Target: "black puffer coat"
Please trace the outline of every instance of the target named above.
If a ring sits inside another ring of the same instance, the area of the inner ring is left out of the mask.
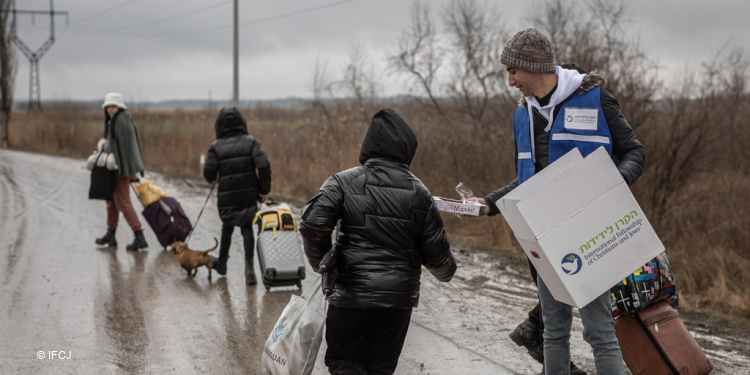
[[[409,309],[418,305],[422,264],[440,281],[450,281],[457,268],[441,218],[428,190],[408,169],[417,148],[417,139],[407,124],[396,112],[387,109],[380,111],[373,117],[361,149],[360,161],[363,165],[332,175],[322,186],[320,190],[303,208],[300,226],[306,255],[312,267],[317,270],[322,257],[333,245],[336,250],[338,275],[328,303],[337,307],[358,309],[379,308]],[[331,233],[337,228],[335,245],[331,243]]]
[[[246,121],[240,112],[234,107],[227,107],[220,111],[215,123],[215,128],[217,140],[212,144],[208,152],[203,171],[204,178],[210,183],[218,179],[217,205],[222,223],[237,226],[250,226],[257,210],[257,202],[260,194],[268,194],[271,187],[271,171],[270,164],[259,142],[248,134]]]
[[[606,83],[606,78],[603,74],[593,70],[591,73],[586,75],[579,89],[567,99],[597,87],[602,87],[600,97],[603,111],[612,139],[612,150],[618,161],[617,166],[618,170],[628,185],[632,185],[642,173],[645,163],[645,154],[642,144],[637,140],[634,131],[621,112],[619,106],[619,102],[603,87]],[[549,132],[543,131],[549,122],[534,108],[534,121],[536,169],[540,171],[549,165]],[[485,199],[490,209],[489,217],[501,213],[494,203],[518,186],[517,178],[507,185],[487,195]],[[557,105],[552,118],[557,118],[561,106]],[[524,97],[520,99],[519,105],[523,107],[528,106]],[[579,67],[571,66],[574,70],[584,73]]]

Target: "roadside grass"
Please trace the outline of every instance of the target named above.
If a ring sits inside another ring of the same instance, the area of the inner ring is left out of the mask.
[[[750,178],[746,172],[733,170],[730,166],[706,171],[689,183],[676,198],[677,205],[656,229],[665,245],[676,279],[682,307],[750,320],[750,215]],[[248,121],[249,132],[260,141],[271,162],[273,177],[272,195],[301,204],[311,197],[331,174],[358,165],[359,149],[368,124],[363,121],[360,110],[340,105],[324,112],[315,108],[289,109],[261,108],[243,111]],[[393,105],[407,120],[419,139],[419,148],[410,168],[436,196],[458,197],[454,188],[459,181],[465,184],[481,197],[515,179],[513,139],[494,135],[509,133],[492,125],[481,127],[449,124],[417,104]],[[133,110],[132,115],[137,126],[148,170],[195,179],[202,179],[200,160],[215,139],[214,122],[217,111],[177,109],[173,110]],[[41,112],[15,111],[11,117],[10,130],[11,147],[19,150],[78,158],[83,163],[103,134],[103,113],[71,104],[51,108]],[[444,215],[443,219],[451,238],[476,247],[511,252],[522,259],[523,254],[506,222],[499,217],[488,219]],[[634,192],[642,207],[648,208],[644,194],[652,189],[650,180],[642,178]]]

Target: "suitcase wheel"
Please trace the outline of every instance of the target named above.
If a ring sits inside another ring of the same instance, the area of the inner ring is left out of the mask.
[[[306,274],[305,267],[299,267],[298,270],[298,275],[300,278],[301,279],[305,279]]]
[[[269,283],[273,281],[275,279],[276,275],[276,269],[274,268],[269,268],[265,270],[266,281],[267,279]]]
[[[264,282],[264,286],[267,292],[271,291],[270,290],[270,285],[265,283]]]

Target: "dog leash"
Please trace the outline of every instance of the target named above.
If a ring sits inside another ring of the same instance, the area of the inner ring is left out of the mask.
[[[201,209],[198,215],[194,224],[188,234],[184,242],[187,245],[190,238],[194,230],[197,226],[199,220],[208,202],[217,183],[215,181],[211,186],[211,188]]]

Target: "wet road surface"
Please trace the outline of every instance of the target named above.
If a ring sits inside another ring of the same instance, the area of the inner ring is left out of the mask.
[[[226,278],[214,273],[213,281],[207,280],[207,269],[200,268],[195,278],[187,278],[173,254],[163,251],[147,222],[140,216],[141,204],[131,195],[150,246],[147,251],[127,252],[124,245],[132,241],[132,234],[121,216],[117,235],[118,248],[97,247],[93,240],[106,231],[105,203],[87,199],[89,176],[84,160],[60,158],[0,149],[0,374],[261,374],[260,359],[264,342],[291,295],[301,293],[296,287],[274,288],[268,293],[262,285],[245,286],[243,273],[241,235],[235,231]],[[490,255],[454,249],[460,268],[452,283],[440,283],[424,271],[421,304],[415,311],[396,374],[536,374],[542,367],[511,342],[507,335],[524,318],[527,310],[535,303],[535,288],[527,279],[525,267],[513,267]],[[210,189],[203,183],[150,174],[152,182],[180,201],[189,218],[194,222]],[[189,242],[192,249],[207,249],[220,237],[220,222],[212,196]],[[708,352],[720,375],[748,373],[749,358],[730,352],[731,345],[749,345],[731,338],[706,338],[726,342],[726,348]],[[573,359],[592,374],[594,365],[588,345],[580,338],[580,320],[575,319],[572,346]],[[326,374],[322,359],[324,342],[314,374]],[[315,275],[310,269],[303,290],[313,282]]]

